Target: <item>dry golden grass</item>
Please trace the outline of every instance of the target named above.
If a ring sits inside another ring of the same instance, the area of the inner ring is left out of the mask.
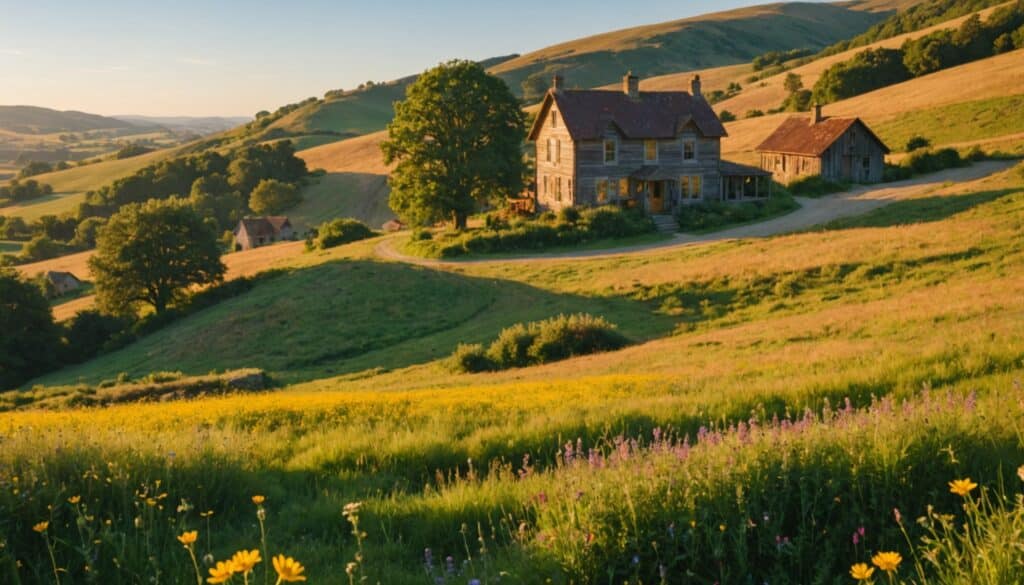
[[[330,173],[364,173],[380,175],[388,174],[390,168],[384,163],[380,148],[380,144],[385,140],[387,135],[386,130],[362,136],[311,148],[300,152],[296,155],[306,161],[308,168],[313,169],[323,169]]]
[[[817,60],[807,64],[765,79],[758,83],[743,89],[738,95],[715,105],[718,111],[727,110],[741,117],[748,111],[757,109],[765,111],[779,107],[788,95],[784,87],[784,80],[790,72],[801,76],[804,86],[808,88],[813,86],[826,69],[837,63],[844,61],[869,48],[897,48],[909,39],[915,39],[935,31],[958,27],[969,15],[917,31],[901,35],[866,46],[853,49]],[[984,20],[997,6],[978,12]]]
[[[690,81],[694,75],[700,75],[704,92],[716,90],[724,90],[732,82],[743,84],[745,79],[754,73],[753,66],[749,63],[745,63],[685,72],[663,75],[640,80],[640,90],[645,91],[690,91]],[[604,86],[600,89],[620,89],[622,85],[616,84]]]

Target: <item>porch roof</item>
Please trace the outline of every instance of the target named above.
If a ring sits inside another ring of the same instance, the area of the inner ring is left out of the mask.
[[[680,175],[679,169],[670,167],[658,166],[644,166],[630,174],[630,177],[637,180],[652,181],[677,180]]]
[[[766,177],[771,176],[771,173],[760,168],[741,164],[725,160],[721,160],[719,169],[721,176],[741,176],[746,177],[757,176]]]

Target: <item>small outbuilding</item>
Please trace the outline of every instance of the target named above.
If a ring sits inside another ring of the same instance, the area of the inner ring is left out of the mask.
[[[268,217],[248,218],[241,219],[234,231],[236,249],[246,250],[282,241],[294,239],[294,231],[288,218],[283,216],[266,216]]]
[[[45,273],[45,279],[48,283],[48,296],[59,297],[81,288],[83,284],[73,273],[60,271],[49,271]]]
[[[880,182],[883,178],[885,155],[891,151],[859,117],[823,117],[821,107],[816,104],[810,116],[790,117],[755,149],[760,153],[760,167],[771,174],[777,182],[786,183],[809,176],[819,176],[824,179],[838,182],[871,183]]]

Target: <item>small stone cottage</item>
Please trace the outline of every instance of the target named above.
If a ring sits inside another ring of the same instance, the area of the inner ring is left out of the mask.
[[[294,240],[294,231],[288,217],[278,216],[266,216],[268,217],[248,218],[241,219],[234,231],[236,250],[246,250],[281,241]]]
[[[768,197],[770,173],[757,168],[721,160],[720,139],[726,135],[725,128],[702,94],[699,75],[691,80],[691,91],[639,91],[639,77],[627,73],[620,90],[565,90],[563,78],[555,76],[552,88],[546,94],[529,136],[536,146],[536,200],[538,208],[556,210],[566,207],[614,204],[626,207],[638,207],[652,214],[668,214],[684,205],[708,201],[731,201]]]
[[[790,117],[755,149],[760,153],[761,168],[771,173],[777,182],[786,183],[809,176],[818,176],[831,181],[862,183],[880,182],[883,178],[885,155],[891,151],[860,118],[823,117],[821,107],[816,105],[810,116]]]
[[[81,288],[83,284],[73,273],[60,271],[47,271],[45,274],[45,279],[48,283],[48,291],[52,297],[59,297]]]

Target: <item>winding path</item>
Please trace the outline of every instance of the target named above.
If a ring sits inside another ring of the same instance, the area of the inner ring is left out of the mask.
[[[726,229],[703,235],[677,234],[670,239],[660,242],[597,250],[573,251],[488,259],[460,260],[445,260],[427,259],[403,254],[394,248],[396,238],[384,238],[375,248],[376,255],[384,259],[426,266],[457,265],[496,262],[506,263],[552,261],[580,258],[603,258],[666,250],[705,243],[744,238],[762,238],[801,230],[842,218],[862,215],[896,201],[920,197],[951,183],[962,183],[980,179],[1012,167],[1018,161],[984,161],[962,168],[950,169],[907,180],[883,185],[859,186],[848,191],[820,198],[796,198],[802,207],[788,214],[760,222]]]

